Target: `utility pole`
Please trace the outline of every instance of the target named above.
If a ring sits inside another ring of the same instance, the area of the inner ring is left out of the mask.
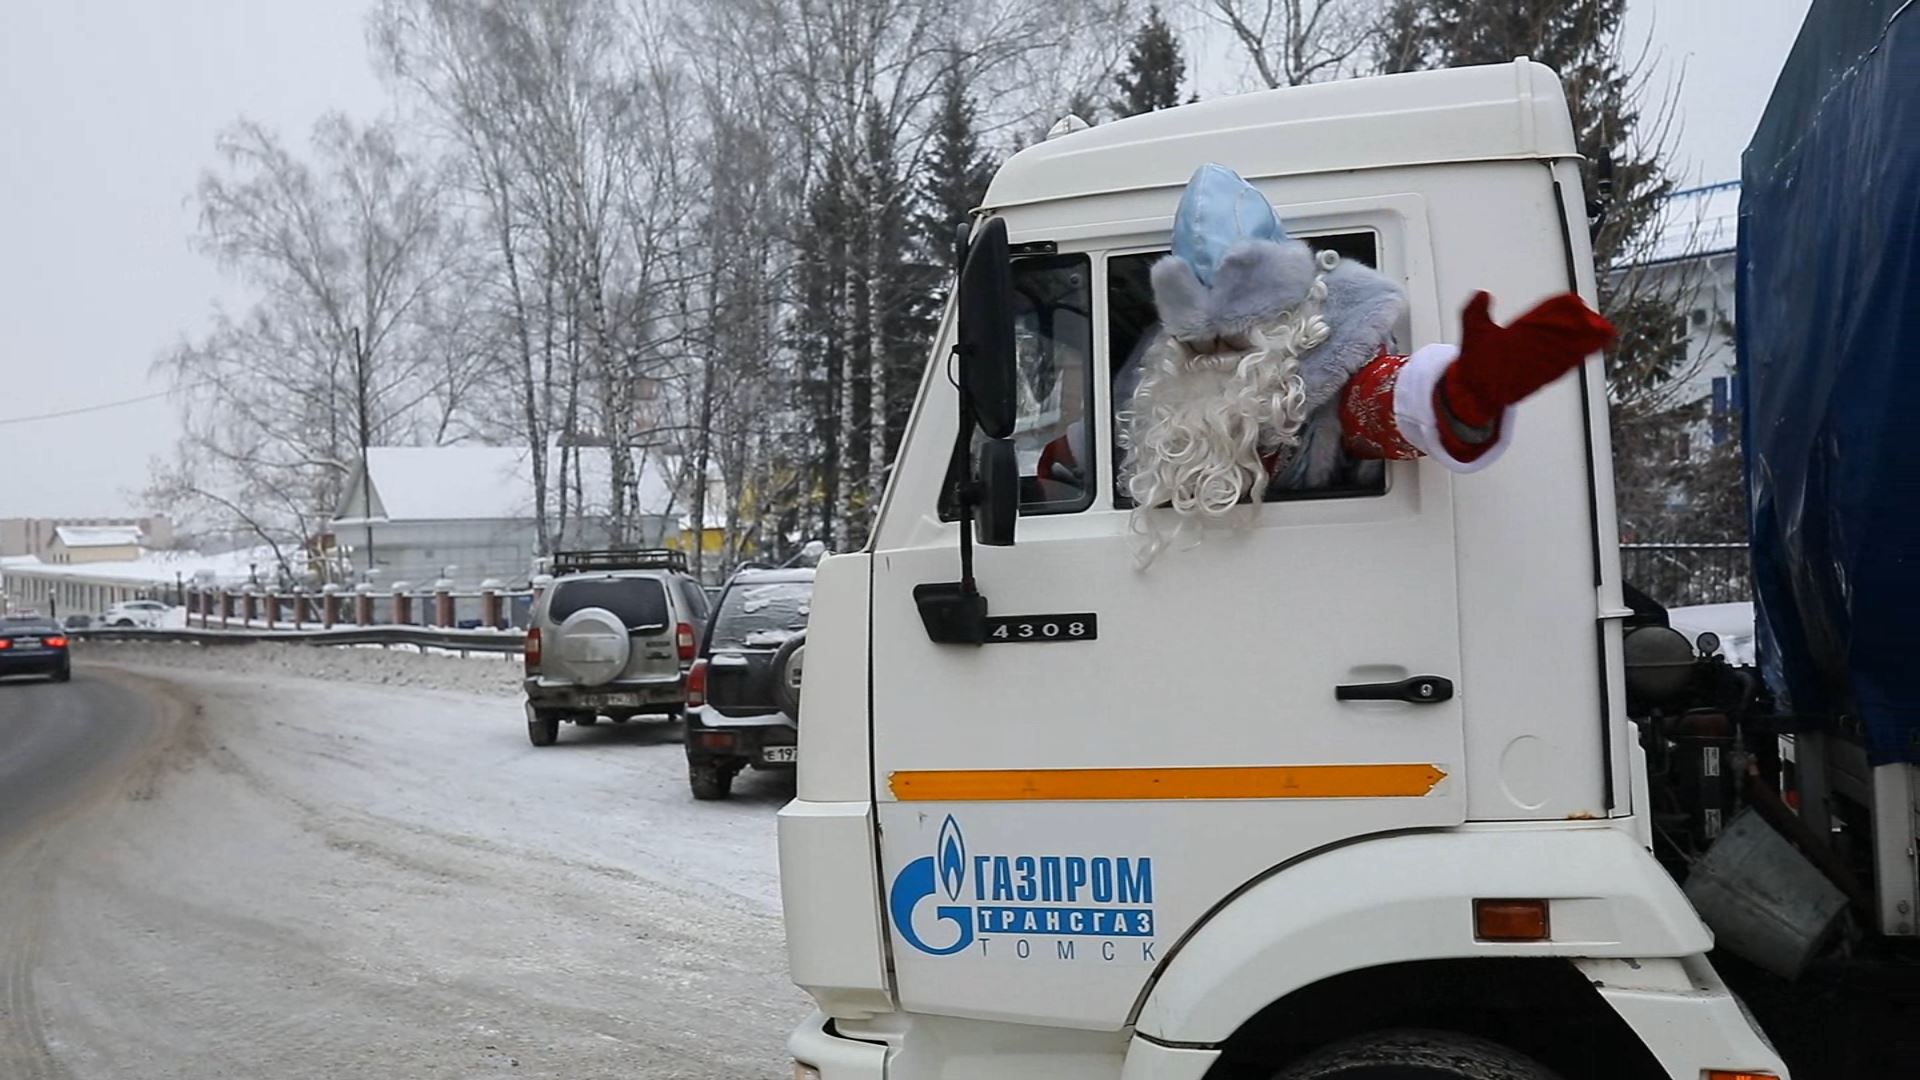
[[[369,361],[363,348],[361,328],[353,326],[351,332],[356,388],[357,429],[363,491],[363,508],[362,515],[364,527],[367,577],[371,580],[374,567],[374,546],[371,522],[372,512],[371,500],[372,488],[368,460],[368,450],[370,442]]]

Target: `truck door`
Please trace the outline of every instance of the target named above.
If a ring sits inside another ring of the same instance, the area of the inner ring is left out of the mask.
[[[1111,379],[1154,320],[1146,271],[1157,254],[1147,240],[1131,251],[1061,249],[1015,261],[1023,399],[1017,434],[1025,490],[1016,546],[978,549],[977,577],[994,629],[983,647],[931,643],[913,598],[915,585],[957,578],[957,524],[942,518],[940,488],[955,429],[953,391],[941,371],[932,374],[875,538],[872,632],[873,776],[898,997],[910,1011],[1109,1029],[1123,1026],[1144,982],[1190,926],[1237,888],[1282,864],[1366,833],[1454,824],[1463,820],[1463,740],[1456,603],[1451,478],[1439,464],[1415,461],[1360,469],[1338,489],[1263,504],[1251,524],[1135,569],[1126,500],[1115,488]],[[1320,240],[1406,280],[1426,235],[1404,216],[1382,216]],[[1433,290],[1414,283],[1402,344],[1433,341],[1441,331]],[[1335,689],[1419,680],[1405,700],[1341,700]]]

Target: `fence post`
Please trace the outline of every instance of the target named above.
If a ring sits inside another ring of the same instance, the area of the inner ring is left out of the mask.
[[[434,583],[434,598],[435,602],[434,625],[440,628],[452,628],[454,621],[454,604],[452,594],[453,581],[443,578]]]
[[[372,587],[370,583],[360,583],[355,586],[355,625],[362,627],[371,625],[373,621],[373,606]]]
[[[259,594],[256,587],[248,584],[243,595],[243,621],[249,629],[257,618]]]
[[[503,628],[501,606],[501,583],[494,579],[487,579],[481,583],[481,621],[486,628],[498,630]]]
[[[340,586],[335,583],[328,583],[322,587],[322,606],[321,619],[323,628],[332,629],[339,618],[339,600]]]
[[[234,594],[226,588],[222,588],[220,594],[220,624],[222,629],[228,628],[233,612]]]
[[[412,587],[407,582],[395,582],[392,587],[393,613],[393,623],[400,625],[412,625],[412,598],[408,590]]]

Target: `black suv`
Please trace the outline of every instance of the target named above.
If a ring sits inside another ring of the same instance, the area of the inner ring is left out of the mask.
[[[691,790],[696,799],[722,799],[729,794],[734,777],[744,768],[791,768],[797,760],[798,694],[806,626],[813,592],[814,569],[742,570],[728,582],[718,602],[699,657],[689,675],[685,745]]]

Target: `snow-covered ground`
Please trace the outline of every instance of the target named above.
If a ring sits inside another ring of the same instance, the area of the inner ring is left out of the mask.
[[[76,659],[120,665],[138,665],[250,675],[296,676],[336,683],[353,682],[511,697],[521,694],[522,662],[519,653],[476,654],[469,658],[427,653],[408,647],[348,647],[268,642],[209,645],[124,641],[81,641],[75,648]]]
[[[725,1077],[786,1075],[783,1040],[807,1005],[787,980],[778,905],[774,813],[793,791],[782,774],[744,774],[730,803],[693,803],[674,730],[651,723],[564,729],[557,747],[531,748],[511,686],[518,664],[300,646],[173,647],[89,644],[79,655],[83,676],[135,680],[179,715],[167,747],[118,799],[72,819],[51,837],[34,988],[65,1077],[383,1077]]]

